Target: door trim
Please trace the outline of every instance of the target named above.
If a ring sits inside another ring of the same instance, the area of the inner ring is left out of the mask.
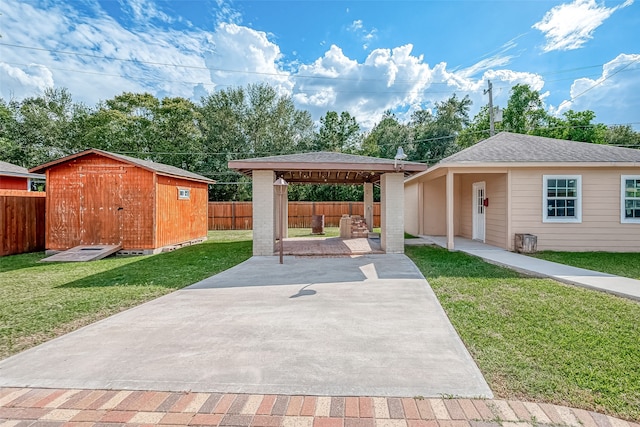
[[[482,199],[486,199],[486,184],[485,181],[475,182],[472,185],[472,239],[480,241],[484,243],[486,240],[486,208],[482,205],[478,205],[482,203],[478,198],[477,193],[479,189],[483,189]],[[479,231],[477,226],[478,222],[478,215],[480,206],[482,210],[482,236],[479,235]]]

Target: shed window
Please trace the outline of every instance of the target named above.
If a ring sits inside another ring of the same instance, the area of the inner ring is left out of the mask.
[[[553,176],[545,175],[543,178],[543,222],[570,222],[581,223],[581,176],[575,176],[563,175]]]
[[[189,200],[190,198],[190,189],[186,188],[178,188],[178,199],[181,200]]]
[[[621,188],[622,192],[621,197],[621,223],[640,223],[640,176],[621,176]]]

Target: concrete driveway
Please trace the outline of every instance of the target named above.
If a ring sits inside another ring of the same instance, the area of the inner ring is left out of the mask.
[[[191,286],[93,324],[0,362],[0,387],[39,387],[221,392],[234,393],[397,396],[439,397],[443,394],[465,397],[492,397],[492,393],[449,321],[426,281],[412,262],[405,255],[367,255],[358,257],[321,258],[285,257],[285,265],[279,265],[277,257],[255,257],[231,269]]]

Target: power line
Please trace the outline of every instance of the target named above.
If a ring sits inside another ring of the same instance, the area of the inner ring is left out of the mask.
[[[572,101],[588,92],[589,91],[600,85],[610,78],[619,73],[633,64],[640,61],[640,57],[635,60],[630,62],[624,66],[609,75],[603,79],[597,82],[593,85],[579,94],[572,97],[571,100]]]
[[[179,68],[230,73],[258,75],[299,78],[304,79],[310,79],[356,81],[387,81],[384,79],[351,78],[344,77],[318,76],[294,74],[284,71],[279,73],[275,72],[265,72],[246,70],[239,70],[200,66],[147,61],[135,59],[114,57],[50,49],[6,43],[0,42],[0,46],[4,46],[30,50],[41,51],[51,53],[84,57],[114,61],[129,62],[129,63],[150,65],[159,66],[167,66]],[[399,81],[414,82],[411,80],[396,80]],[[445,85],[448,83],[435,83]]]
[[[265,72],[245,70],[237,70],[191,65],[177,64],[149,61],[127,58],[122,58],[75,52],[20,45],[0,42],[0,46],[4,46],[60,54],[124,62],[157,66],[165,66],[206,71],[216,71],[229,73],[259,75],[293,78],[298,79],[311,79],[335,81],[383,82],[387,79],[335,77],[327,76],[317,76],[294,74],[287,72]],[[52,67],[47,65],[48,69],[85,74],[125,77],[121,74],[103,73],[82,70]],[[600,64],[561,70],[551,71],[537,74],[545,74],[552,75],[601,67],[605,64]],[[230,86],[213,83],[193,82],[161,79],[161,78],[146,77],[145,79],[194,85],[201,84],[205,86]],[[419,93],[424,90],[415,91],[338,91],[338,93]],[[604,79],[600,83],[625,69],[640,59],[631,62]],[[400,83],[415,84],[414,80],[397,79],[394,84]],[[544,81],[548,83],[571,80],[571,78]],[[450,85],[446,82],[430,82],[429,85]],[[446,91],[429,91],[429,93],[451,93],[451,89]],[[31,66],[34,64],[29,64],[6,62],[14,65]],[[495,89],[505,89],[511,87],[506,85],[498,85]],[[321,91],[305,90],[298,93],[315,92]],[[571,99],[576,98],[591,89],[589,89]]]
[[[449,94],[452,90],[430,90],[428,89],[403,91],[399,90],[338,90],[332,89],[332,93],[351,94],[413,94],[417,93],[436,94]],[[196,82],[177,80],[170,80],[158,77],[146,76],[142,79],[138,79],[138,82],[143,83],[150,80],[162,82],[167,82],[191,85],[198,85],[216,87],[233,87],[233,85],[227,84]],[[121,74],[95,72],[83,70],[79,70],[46,66],[46,69],[84,74],[115,77],[128,78]],[[293,92],[294,94],[307,93],[321,93],[325,91],[321,89],[306,89]],[[7,64],[24,66],[28,67],[35,65],[15,62],[4,62]],[[446,84],[444,83],[430,83],[433,84]],[[406,84],[410,84],[408,80]],[[384,80],[378,80],[381,82]]]

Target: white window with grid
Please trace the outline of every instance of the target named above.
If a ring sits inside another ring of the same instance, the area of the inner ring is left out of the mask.
[[[621,178],[621,223],[640,223],[640,175],[634,176],[623,175]]]
[[[582,219],[581,213],[581,176],[577,175],[543,175],[543,222],[565,222],[580,223]]]
[[[189,200],[190,198],[190,189],[188,188],[183,188],[179,187],[177,188],[178,192],[178,199],[181,200]]]

